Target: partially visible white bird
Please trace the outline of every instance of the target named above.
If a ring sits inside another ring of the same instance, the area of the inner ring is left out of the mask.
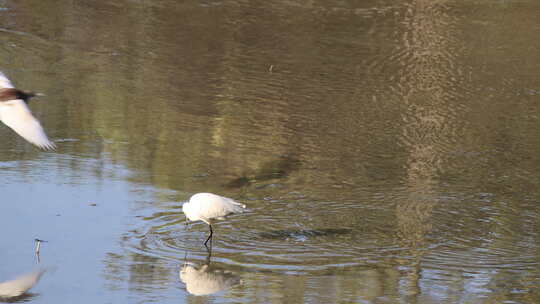
[[[36,284],[45,271],[46,270],[38,270],[33,272],[20,276],[16,279],[0,283],[0,298],[7,299],[20,296],[26,292]]]
[[[40,123],[32,114],[27,105],[30,98],[41,95],[33,92],[27,92],[16,89],[14,87],[8,78],[0,71],[0,121],[1,121],[21,136],[31,143],[45,150],[53,150],[56,148],[55,144],[48,139]]]
[[[241,279],[236,275],[230,272],[217,269],[212,269],[209,265],[205,264],[198,268],[197,266],[191,263],[186,263],[180,270],[179,276],[181,281],[186,284],[186,290],[191,294],[199,296],[212,294],[232,287],[242,283]]]
[[[198,193],[190,197],[189,202],[183,204],[182,209],[188,219],[192,221],[202,221],[209,225],[210,229],[210,234],[204,243],[205,246],[212,237],[213,233],[212,224],[216,220],[223,220],[227,216],[234,213],[242,213],[246,207],[246,205],[237,202],[232,199],[214,194],[210,193]]]

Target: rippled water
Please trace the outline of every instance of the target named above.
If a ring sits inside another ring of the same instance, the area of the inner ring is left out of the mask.
[[[540,8],[535,1],[346,1],[338,2],[152,1],[50,2],[25,0],[0,2],[0,67],[18,87],[47,94],[30,105],[58,146],[57,152],[43,152],[31,146],[6,127],[0,127],[0,226],[2,230],[0,282],[41,267],[48,270],[31,292],[13,301],[44,303],[405,303],[539,303],[540,251],[538,240],[540,212],[537,170],[540,164],[539,45],[536,33]],[[202,244],[209,231],[204,222],[186,224],[180,204],[199,191],[219,193],[245,203],[249,211],[216,225],[211,253]],[[34,254],[34,238],[43,239],[39,263]]]

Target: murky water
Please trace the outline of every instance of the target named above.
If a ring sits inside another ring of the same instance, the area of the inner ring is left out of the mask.
[[[0,282],[39,268],[48,269],[38,284],[20,300],[40,303],[540,303],[540,177],[540,81],[539,3],[535,1],[446,1],[442,0],[306,2],[200,1],[0,1],[0,67],[19,88],[37,90],[47,95],[30,105],[58,146],[57,152],[40,152],[4,126],[0,127],[0,228]],[[211,257],[202,244],[209,230],[205,224],[195,222],[186,227],[180,204],[196,191],[222,194],[247,204],[250,211],[216,225]],[[43,239],[39,265],[34,254],[34,238]]]

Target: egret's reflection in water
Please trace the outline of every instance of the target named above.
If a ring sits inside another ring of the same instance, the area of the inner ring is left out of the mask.
[[[207,248],[208,255],[207,255],[205,263],[198,265],[186,260],[179,273],[180,279],[186,286],[186,290],[193,295],[200,296],[213,294],[225,290],[229,289],[234,286],[241,284],[241,280],[239,276],[229,271],[217,267],[211,264],[211,249]]]
[[[0,302],[17,302],[26,301],[34,297],[34,295],[27,292],[38,282],[41,277],[45,272],[44,268],[20,276],[12,280],[7,281],[0,283]]]

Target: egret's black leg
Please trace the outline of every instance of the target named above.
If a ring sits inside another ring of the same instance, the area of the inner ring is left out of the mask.
[[[205,265],[209,265],[211,260],[212,250],[212,240],[209,247],[205,245],[205,246],[207,250],[207,254],[206,261]]]
[[[213,232],[212,227],[213,226],[209,225],[210,229],[210,234],[209,236],[204,243],[205,246],[207,246],[208,241],[212,239]]]

